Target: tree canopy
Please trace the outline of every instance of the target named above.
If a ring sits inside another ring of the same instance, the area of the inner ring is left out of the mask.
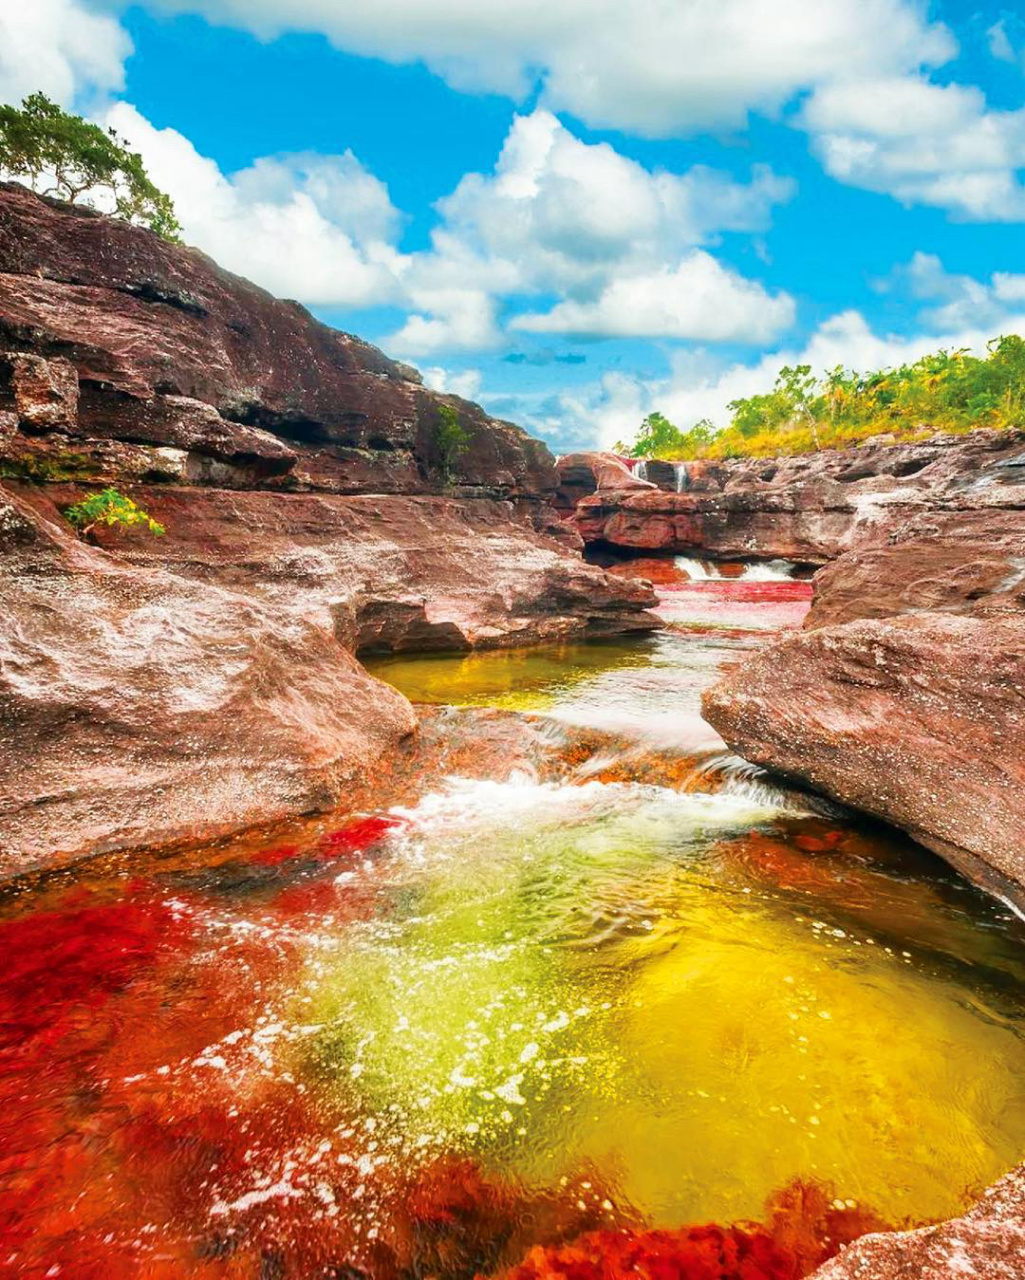
[[[1025,427],[1025,337],[1008,335],[992,340],[987,357],[972,356],[967,350],[941,351],[895,368],[861,374],[840,365],[816,379],[808,365],[783,366],[771,390],[730,402],[731,422],[717,432],[706,419],[683,432],[659,412],[647,415],[632,444],[615,446],[631,456],[683,460],[702,457],[763,456],[809,452],[821,448],[841,448],[881,433],[908,440],[924,438],[939,432],[963,433],[979,427]]]
[[[0,169],[6,176],[23,180],[40,194],[105,208],[127,221],[147,227],[164,238],[178,243],[180,230],[171,199],[150,181],[141,159],[113,129],[106,130],[64,110],[39,91],[25,98],[20,108],[0,104]]]

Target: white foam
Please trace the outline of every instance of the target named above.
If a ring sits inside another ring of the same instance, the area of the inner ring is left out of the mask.
[[[726,578],[721,572],[718,565],[713,561],[702,560],[692,557],[679,556],[673,559],[677,568],[687,573],[692,581],[733,580],[764,581],[783,581],[792,579],[794,566],[791,562],[780,559],[752,562],[747,563],[740,574]]]

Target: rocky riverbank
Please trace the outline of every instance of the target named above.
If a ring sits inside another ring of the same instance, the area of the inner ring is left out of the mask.
[[[366,675],[354,651],[486,647],[654,628],[651,588],[609,576],[580,560],[579,541],[555,519],[550,505],[559,477],[544,445],[467,402],[427,390],[415,371],[221,269],[199,252],[177,247],[119,221],[41,199],[16,185],[0,185],[0,565],[4,606],[0,637],[0,875],[108,849],[194,839],[333,805],[416,726],[411,707],[398,693]],[[62,518],[68,505],[108,484],[131,496],[167,529],[164,537],[98,528],[87,546]],[[455,449],[440,429],[446,416],[460,428]]]

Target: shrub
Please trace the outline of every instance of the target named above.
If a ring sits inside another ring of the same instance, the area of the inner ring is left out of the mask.
[[[118,529],[142,526],[155,536],[165,535],[166,528],[138,507],[134,501],[111,487],[90,496],[64,510],[64,516],[78,531],[81,537],[87,537],[99,524]]]
[[[1025,427],[1025,337],[1010,334],[990,341],[987,357],[974,357],[965,350],[936,352],[910,364],[862,375],[839,365],[817,380],[808,365],[782,367],[772,390],[730,402],[732,421],[718,432],[705,420],[682,432],[659,413],[650,414],[641,425],[634,443],[624,448],[633,456],[648,456],[676,460],[795,454],[826,448],[845,448],[877,434],[889,434],[905,441],[943,432],[958,434],[980,427]]]
[[[457,412],[451,405],[441,404],[438,410],[438,419],[434,431],[434,448],[439,468],[446,479],[450,477],[452,466],[456,459],[468,449],[471,439],[470,433],[462,426]]]
[[[110,206],[117,217],[146,226],[167,240],[179,243],[180,226],[176,219],[171,199],[150,181],[139,154],[132,152],[113,129],[108,130],[66,112],[40,92],[24,98],[21,108],[0,104],[0,170],[7,176],[23,179],[40,194],[55,196],[69,201]]]

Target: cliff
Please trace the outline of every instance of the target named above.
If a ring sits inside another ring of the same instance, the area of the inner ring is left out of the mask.
[[[407,701],[367,675],[352,654],[367,649],[487,647],[653,628],[652,591],[585,565],[548,505],[559,480],[546,446],[475,405],[425,389],[415,371],[221,269],[199,252],[168,244],[146,231],[0,183],[0,755],[0,875],[103,850],[196,838],[334,805],[416,729]],[[126,493],[166,526],[165,536],[101,529],[85,545],[62,517],[68,505],[108,484]],[[443,409],[453,411],[465,436],[465,448],[447,451],[437,433]]]

